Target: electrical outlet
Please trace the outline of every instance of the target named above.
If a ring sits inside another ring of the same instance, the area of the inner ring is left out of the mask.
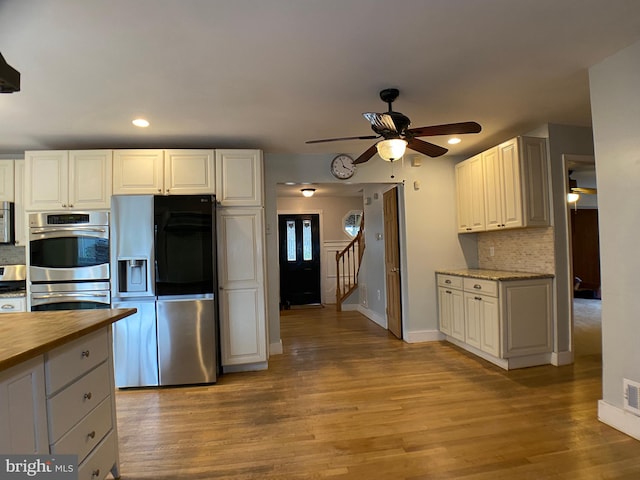
[[[494,246],[490,246],[489,249],[489,256],[493,257],[495,254],[495,248]]]
[[[377,292],[377,300],[380,301],[381,299],[381,290],[378,289]]]

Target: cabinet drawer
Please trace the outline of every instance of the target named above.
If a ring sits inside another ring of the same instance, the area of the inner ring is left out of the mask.
[[[50,395],[69,383],[108,358],[109,348],[107,329],[104,329],[88,335],[53,350],[47,355],[46,370],[46,377],[47,393]]]
[[[78,480],[102,480],[108,475],[116,460],[116,453],[117,449],[115,433],[112,431],[86,459],[84,462],[80,463],[78,470]]]
[[[485,280],[473,278],[464,278],[464,290],[470,292],[474,292],[481,293],[486,295],[497,296],[498,294],[498,282],[491,280]]]
[[[0,313],[9,313],[26,312],[26,299],[23,297],[2,297],[0,300]]]
[[[51,454],[78,454],[78,463],[81,463],[84,459],[107,434],[112,429],[112,421],[111,398],[110,396],[105,399],[83,419],[51,446]]]
[[[59,438],[109,395],[110,391],[108,364],[105,362],[95,369],[48,400],[49,432],[50,443],[56,442]]]
[[[437,275],[438,285],[440,286],[453,288],[462,289],[463,287],[463,277],[451,275],[439,274]]]

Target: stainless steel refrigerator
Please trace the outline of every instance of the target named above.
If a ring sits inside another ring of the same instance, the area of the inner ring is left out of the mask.
[[[155,196],[151,195],[116,195],[111,198],[111,235],[112,307],[117,308],[138,308],[137,314],[114,323],[114,346],[115,382],[118,388],[215,383],[218,373],[218,330],[217,323],[215,263],[215,197],[208,195]]]

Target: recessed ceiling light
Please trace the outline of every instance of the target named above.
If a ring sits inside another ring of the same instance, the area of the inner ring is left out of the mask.
[[[150,125],[148,121],[145,119],[141,118],[137,118],[132,121],[132,124],[138,127],[144,128],[149,126]]]
[[[456,137],[455,137],[448,139],[448,144],[455,145],[453,144],[457,144],[461,142],[461,139]]]

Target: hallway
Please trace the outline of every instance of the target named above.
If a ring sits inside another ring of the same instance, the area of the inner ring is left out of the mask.
[[[336,313],[332,308],[286,311],[281,318],[284,354],[271,357],[268,371],[225,375],[216,386],[124,391],[117,393],[122,479],[297,479],[320,478],[345,479],[464,479],[468,480],[527,479],[640,479],[640,443],[596,420],[597,401],[601,396],[601,361],[599,355],[579,355],[575,365],[560,368],[545,366],[506,372],[445,343],[406,344],[355,312]]]

